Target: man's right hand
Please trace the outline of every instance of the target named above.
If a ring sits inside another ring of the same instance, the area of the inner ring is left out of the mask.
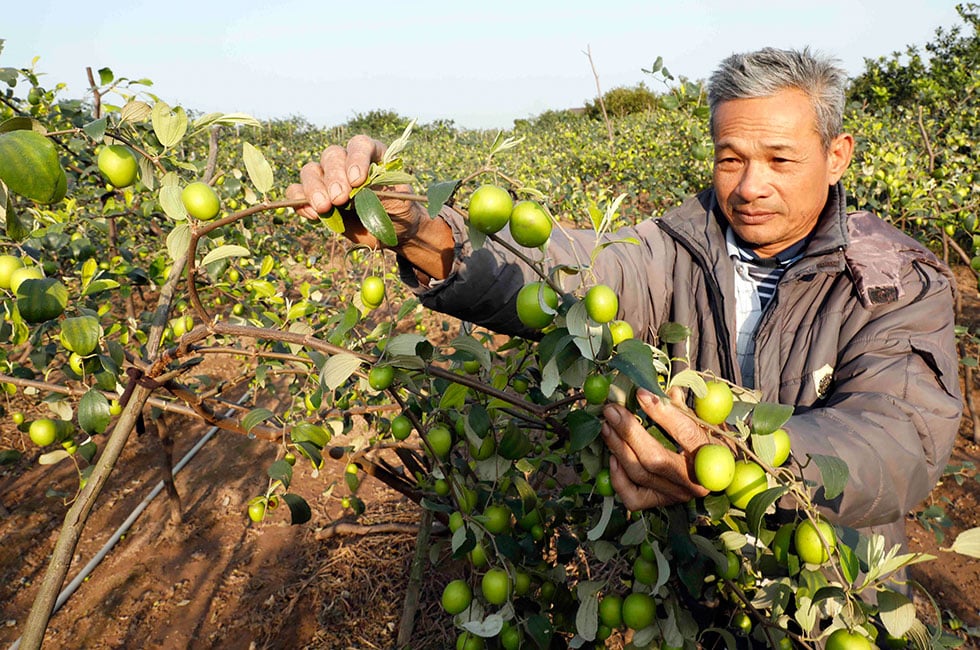
[[[346,148],[333,144],[324,150],[319,161],[307,163],[300,171],[300,182],[287,187],[286,194],[287,199],[307,199],[310,205],[296,209],[297,214],[311,220],[319,220],[320,216],[328,214],[335,208],[344,208],[350,201],[350,193],[353,188],[362,185],[367,179],[371,163],[380,161],[387,147],[382,143],[363,135],[352,137]],[[424,209],[413,201],[388,198],[382,202],[392,221],[400,243],[416,236]],[[381,245],[363,226],[353,213],[344,214],[345,231],[344,235],[356,243],[376,248]],[[397,186],[397,191],[410,192],[409,186]]]
[[[310,162],[301,169],[300,182],[287,186],[286,197],[293,200],[304,199],[309,203],[296,209],[297,214],[311,220],[319,220],[321,215],[329,214],[334,208],[344,208],[350,201],[350,191],[367,180],[372,162],[380,162],[386,149],[383,143],[363,135],[351,138],[346,148],[336,145],[327,146],[318,162]],[[414,266],[422,282],[427,278],[443,279],[447,277],[452,267],[455,244],[451,228],[442,219],[429,219],[426,208],[416,201],[397,198],[384,198],[382,203],[392,222],[398,241],[395,251]],[[351,210],[342,210],[345,229],[344,236],[356,243],[380,249],[382,244],[364,228],[356,214]],[[411,189],[408,185],[390,188],[407,194]]]

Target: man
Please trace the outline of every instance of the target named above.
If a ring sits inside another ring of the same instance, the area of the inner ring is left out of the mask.
[[[851,160],[855,139],[841,130],[846,75],[831,62],[810,53],[767,49],[726,59],[709,81],[711,132],[715,149],[713,186],[660,218],[646,221],[615,236],[634,236],[642,245],[608,246],[595,262],[596,278],[620,293],[620,314],[648,341],[661,323],[674,320],[692,328],[689,350],[693,366],[760,391],[764,400],[794,405],[794,414],[786,424],[798,460],[815,453],[836,456],[847,462],[851,476],[843,496],[824,504],[836,522],[885,535],[888,545],[905,542],[903,517],[935,486],[949,456],[962,411],[953,329],[953,289],[946,269],[922,246],[869,213],[847,214],[841,179]],[[462,219],[450,209],[431,221],[419,205],[396,201],[386,204],[399,230],[398,254],[404,277],[427,306],[502,332],[521,333],[513,304],[518,290],[532,276],[530,270],[498,246],[472,251]],[[603,436],[612,453],[610,465],[613,485],[627,507],[634,510],[677,503],[707,492],[693,480],[692,457],[708,439],[704,431],[679,408],[642,390],[637,397],[643,410],[680,444],[676,454],[658,444],[626,409],[612,404],[604,408]],[[310,218],[346,203],[349,190],[365,180],[369,162],[379,158],[384,146],[359,136],[345,148],[331,147],[301,171],[301,184],[289,187],[288,196],[311,201],[297,212]],[[570,238],[555,236],[548,252],[557,264],[587,258],[593,234],[572,232]],[[355,221],[346,235],[356,242],[377,244]]]

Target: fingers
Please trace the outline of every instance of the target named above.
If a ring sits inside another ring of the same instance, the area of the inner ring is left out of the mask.
[[[708,434],[692,419],[670,402],[659,398],[649,391],[638,388],[636,396],[641,407],[648,416],[663,430],[667,432],[680,448],[692,455],[699,448],[710,441]],[[678,395],[674,394],[673,399],[679,399]]]
[[[346,148],[336,145],[328,146],[321,155],[319,162],[310,162],[303,166],[300,172],[300,183],[291,185],[287,188],[286,195],[288,199],[305,199],[309,201],[310,206],[298,208],[296,212],[306,218],[315,220],[335,207],[343,206],[349,201],[352,188],[362,184],[366,181],[372,162],[380,161],[385,149],[383,144],[366,136],[354,136]]]
[[[363,184],[367,179],[371,162],[380,162],[386,148],[384,144],[365,135],[356,135],[349,142],[347,147],[346,178],[349,192],[350,188]]]
[[[645,391],[637,393],[642,409],[679,444],[681,451],[677,453],[665,448],[658,440],[651,436],[629,411],[619,405],[611,404],[604,409],[605,421],[602,427],[602,434],[613,456],[610,462],[610,474],[613,486],[629,509],[639,509],[667,505],[706,495],[707,491],[693,480],[693,455],[695,450],[708,441],[707,434],[681,410]]]

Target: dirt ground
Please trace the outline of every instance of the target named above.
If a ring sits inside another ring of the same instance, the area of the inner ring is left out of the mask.
[[[51,620],[44,647],[100,649],[146,648],[297,649],[392,648],[395,642],[416,538],[412,531],[326,535],[326,529],[341,518],[343,486],[331,489],[342,475],[344,460],[327,460],[327,466],[316,475],[308,463],[297,462],[293,488],[309,502],[314,516],[307,525],[289,526],[286,508],[274,511],[259,525],[248,522],[246,501],[266,488],[266,469],[276,456],[276,446],[219,430],[176,478],[183,521],[172,525],[165,493],[158,496]],[[62,494],[71,494],[78,482],[68,462],[51,469],[37,466],[38,451],[4,417],[0,418],[0,448],[17,447],[26,452],[20,462],[0,467],[0,650],[18,640],[68,507]],[[980,463],[972,432],[963,426],[951,463],[966,466],[962,484],[948,476],[906,522],[912,548],[936,554],[938,559],[915,568],[912,575],[934,595],[939,613],[970,647],[978,647],[966,629],[980,627],[980,562],[944,550],[960,531],[978,525],[979,484],[969,463]],[[134,434],[89,519],[68,578],[89,562],[164,475],[158,460],[159,442],[151,436]],[[411,647],[422,649],[449,648],[455,637],[451,622],[437,604],[442,587],[459,567],[442,561],[437,568],[427,565]],[[416,505],[373,479],[366,480],[360,493],[368,507],[359,524],[418,523],[421,512]],[[178,420],[174,457],[181,458],[207,432],[207,428]],[[931,505],[941,506],[949,520],[941,544],[917,515]],[[19,395],[6,408],[24,410],[29,420],[43,412]],[[975,312],[976,286],[966,277],[964,294]],[[237,373],[236,362],[227,360],[215,372]]]

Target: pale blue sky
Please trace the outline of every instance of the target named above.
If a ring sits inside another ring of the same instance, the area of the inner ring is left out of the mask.
[[[48,83],[67,82],[69,97],[81,97],[86,91],[85,67],[109,67],[119,76],[152,79],[152,91],[168,102],[201,111],[247,112],[261,119],[301,115],[316,126],[334,126],[371,109],[389,109],[424,122],[445,118],[468,128],[509,128],[515,118],[531,117],[546,110],[580,106],[595,96],[594,78],[584,51],[590,47],[603,90],[645,81],[654,89],[660,88],[640,70],[661,56],[672,73],[695,79],[707,77],[719,60],[731,53],[767,46],[810,47],[836,56],[852,76],[863,71],[863,61],[931,41],[938,27],[949,28],[960,23],[953,0],[828,0],[801,2],[764,2],[751,0],[538,2],[506,0],[393,2],[386,0],[339,3],[332,0],[316,0],[117,2],[86,5],[75,0],[37,0],[16,3],[0,12],[0,38],[6,39],[0,67],[28,67],[35,55]]]

